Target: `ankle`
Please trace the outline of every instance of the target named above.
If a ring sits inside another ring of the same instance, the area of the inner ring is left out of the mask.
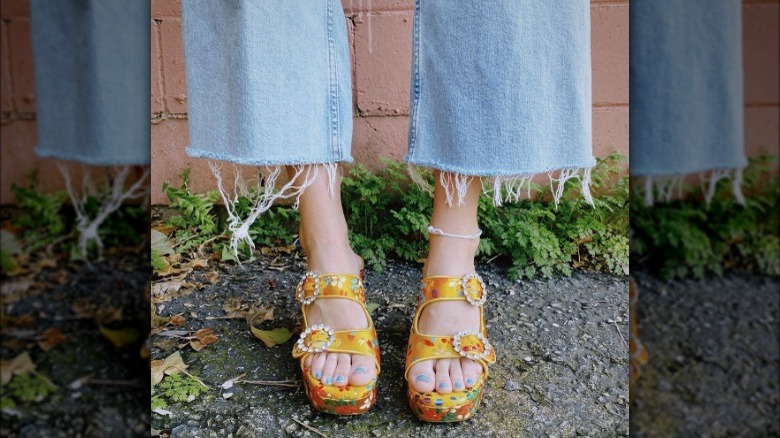
[[[442,275],[462,276],[468,274],[475,273],[475,268],[474,257],[480,240],[467,240],[455,239],[438,236],[431,236],[429,253],[423,268],[423,276]]]
[[[301,239],[301,244],[307,258],[308,270],[319,273],[331,273],[358,274],[360,269],[359,257],[352,249],[347,241],[323,239],[307,240]]]

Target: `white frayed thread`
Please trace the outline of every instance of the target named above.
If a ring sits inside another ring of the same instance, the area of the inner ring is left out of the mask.
[[[557,178],[553,174],[555,171],[548,172],[550,186],[556,208],[556,210],[564,193],[565,185],[568,180],[575,178],[579,180],[581,184],[582,195],[586,202],[593,207],[595,207],[591,192],[590,193],[591,172],[591,168],[584,168],[581,176],[579,173],[579,169],[560,169]]]
[[[521,175],[517,176],[500,176],[493,178],[492,191],[493,204],[500,207],[505,202],[516,202],[520,200],[524,187],[526,192],[526,197],[530,199],[531,193],[531,182],[534,175]],[[506,196],[502,196],[505,190]],[[488,194],[487,190],[484,194]]]
[[[238,261],[238,245],[244,241],[253,251],[255,247],[248,230],[261,214],[269,210],[275,201],[279,200],[295,198],[294,208],[298,208],[301,194],[318,178],[320,165],[325,167],[329,181],[328,192],[330,196],[334,196],[338,167],[338,163],[291,165],[295,172],[286,183],[277,190],[277,183],[283,169],[282,166],[267,166],[257,181],[257,193],[249,193],[241,179],[240,172],[235,168],[234,190],[232,196],[227,191],[224,186],[221,174],[221,165],[209,160],[209,165],[217,181],[217,187],[226,209],[228,216],[228,229],[231,233],[230,249]],[[241,196],[249,197],[252,207],[246,218],[242,218],[236,210],[237,204]],[[296,181],[302,177],[303,181],[296,186]]]
[[[457,196],[457,205],[459,206],[465,204],[465,197],[471,183],[475,177],[470,175],[441,171],[443,172],[439,172],[439,181],[445,192],[446,204],[451,207],[453,204],[455,196]]]
[[[420,171],[419,167],[411,163],[407,163],[407,169],[411,179],[421,190],[433,195],[433,186],[429,183],[427,179],[423,177]]]
[[[656,202],[669,202],[675,199],[682,199],[684,195],[684,175],[659,177],[649,176],[643,177],[644,204],[651,208]],[[731,179],[732,193],[738,203],[744,206],[745,200],[742,190],[743,169],[738,168],[734,169],[714,169],[698,174],[700,188],[706,205],[710,205],[716,193],[718,183],[725,179]]]
[[[140,198],[148,198],[150,190],[147,180],[150,174],[150,166],[143,166],[143,173],[129,188],[125,189],[126,181],[132,166],[122,166],[116,168],[116,174],[109,178],[105,191],[98,191],[95,187],[88,168],[84,168],[83,173],[81,195],[74,189],[71,176],[68,169],[63,163],[58,161],[57,165],[65,181],[66,190],[73,206],[76,216],[76,229],[78,233],[78,246],[83,256],[88,257],[88,248],[90,243],[94,243],[98,253],[98,258],[102,257],[102,253],[104,246],[98,232],[99,228],[110,215],[121,207],[123,203],[129,200]],[[92,218],[86,211],[86,204],[91,196],[96,197],[99,203],[97,212]]]

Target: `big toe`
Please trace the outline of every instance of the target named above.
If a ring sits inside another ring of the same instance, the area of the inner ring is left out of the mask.
[[[352,355],[352,366],[349,373],[349,385],[358,386],[366,385],[373,380],[376,374],[376,368],[374,362],[368,357],[360,355]]]
[[[409,370],[408,375],[409,382],[413,389],[419,392],[430,392],[434,390],[435,386],[435,378],[436,378],[433,367],[434,361],[428,360],[414,364]]]

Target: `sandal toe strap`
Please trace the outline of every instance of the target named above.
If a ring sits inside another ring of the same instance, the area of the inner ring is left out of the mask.
[[[410,367],[416,363],[425,360],[450,358],[454,359],[463,357],[479,362],[487,373],[487,366],[496,362],[495,350],[484,335],[476,330],[464,330],[453,336],[437,336],[425,335],[412,331],[409,341],[406,358],[406,368],[407,374]]]
[[[380,363],[380,354],[378,340],[375,329],[371,328],[360,330],[335,331],[322,324],[317,324],[309,327],[302,333],[295,345],[292,352],[294,359],[302,358],[309,354],[325,352],[356,354],[372,357],[379,373]]]

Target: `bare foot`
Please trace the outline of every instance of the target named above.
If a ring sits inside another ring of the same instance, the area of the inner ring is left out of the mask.
[[[308,355],[305,360],[305,367],[311,370],[312,374],[324,384],[340,387],[351,385],[357,386],[369,384],[376,377],[376,367],[373,359],[367,356],[354,354],[322,352]],[[325,324],[334,330],[363,329],[368,327],[370,323],[367,319],[360,304],[346,299],[329,298],[315,301],[306,307],[307,320],[310,325],[319,324]],[[350,265],[334,269],[324,269],[320,267],[324,263],[310,262],[310,270],[318,274],[338,273],[359,275],[359,257],[350,250],[338,258],[343,262],[335,261],[336,265],[342,263]],[[329,261],[326,266],[335,264],[332,249],[329,253]],[[317,259],[316,255],[309,260]]]
[[[419,392],[429,392],[434,391],[445,394],[455,391],[461,391],[474,385],[482,371],[482,364],[469,359],[462,358],[458,359],[442,359],[421,361],[410,367],[408,375],[412,388]],[[424,334],[453,336],[464,329],[480,330],[480,317],[478,308],[465,301],[444,301],[428,304],[423,311],[418,322],[419,332]],[[431,249],[422,276],[444,275],[461,276],[474,272],[473,256],[478,242],[431,236]]]

